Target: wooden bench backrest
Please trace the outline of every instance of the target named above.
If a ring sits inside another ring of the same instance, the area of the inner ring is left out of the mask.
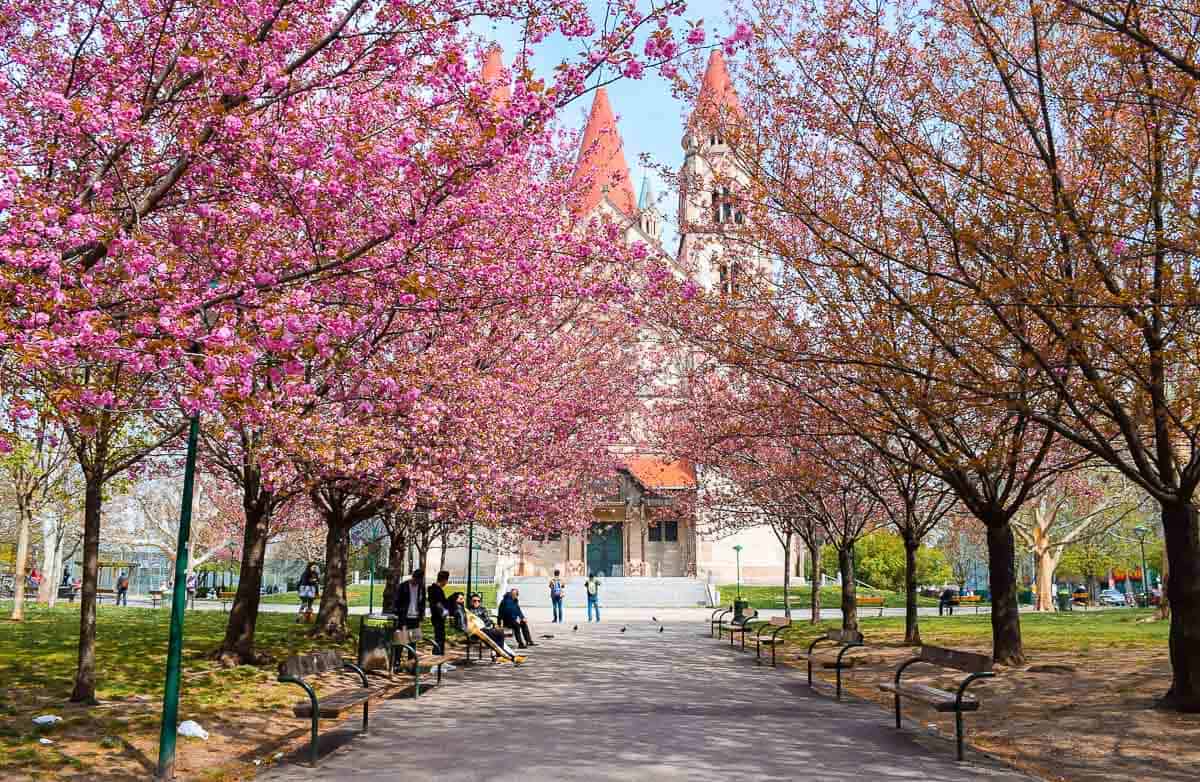
[[[958,670],[968,673],[992,672],[993,664],[991,657],[986,655],[931,646],[922,646],[920,656],[923,661],[944,667]]]
[[[291,656],[280,665],[280,674],[296,678],[302,678],[331,671],[340,671],[343,667],[341,655],[337,651],[331,650],[324,650],[315,653]]]
[[[236,591],[220,591],[218,594],[220,599],[231,599],[236,597]]]
[[[827,638],[838,643],[846,644],[854,642],[863,642],[863,637],[862,632],[846,630],[831,630],[826,633]]]
[[[791,625],[791,620],[786,617],[773,617],[769,620],[769,624],[773,626],[784,627]]]
[[[877,596],[864,596],[856,598],[859,604],[874,605],[879,605],[884,602],[884,598]]]

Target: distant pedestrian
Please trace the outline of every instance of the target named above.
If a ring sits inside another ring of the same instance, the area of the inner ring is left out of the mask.
[[[942,616],[944,611],[949,615],[953,616],[954,603],[957,597],[957,591],[947,586],[942,592],[939,599],[939,616]]]
[[[127,597],[129,586],[129,579],[126,572],[122,571],[116,582],[116,590],[117,594],[116,601],[117,606],[123,605],[127,607]]]
[[[591,623],[594,611],[596,623],[600,621],[599,595],[600,583],[595,573],[591,573],[585,585],[587,597],[588,621]]]
[[[307,622],[307,616],[312,613],[313,604],[319,594],[319,571],[314,563],[309,562],[298,583],[297,589],[301,605],[297,622],[303,616]]]
[[[187,578],[185,583],[188,601],[191,603],[194,609],[194,602],[197,589],[198,580],[196,574],[190,574]]]
[[[552,602],[553,616],[552,623],[563,623],[563,602],[565,590],[565,586],[560,577],[560,570],[554,570],[554,576],[549,582],[550,597]]]

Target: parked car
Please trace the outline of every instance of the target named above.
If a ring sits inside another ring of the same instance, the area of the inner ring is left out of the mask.
[[[1127,603],[1125,594],[1117,589],[1111,588],[1103,590],[1099,595],[1098,600],[1099,605],[1118,606],[1125,606]]]

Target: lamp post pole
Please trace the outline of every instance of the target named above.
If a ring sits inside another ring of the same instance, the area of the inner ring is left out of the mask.
[[[1142,580],[1141,578],[1143,597],[1148,607],[1149,605],[1149,596],[1148,585],[1149,575],[1146,563],[1144,542],[1149,530],[1141,525],[1139,525],[1132,530],[1139,542],[1141,554]]]
[[[736,569],[737,567],[736,575],[737,579],[736,583],[737,593],[737,598],[741,600],[740,587],[740,553],[743,547],[740,544],[733,547],[736,555]]]
[[[468,539],[468,546],[467,544],[468,555],[466,572],[466,589],[468,600],[472,592],[472,575],[474,538],[473,534],[474,528],[474,521],[473,517],[469,520]]]

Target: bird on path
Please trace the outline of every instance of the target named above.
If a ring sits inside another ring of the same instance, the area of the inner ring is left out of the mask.
[[[657,618],[653,616],[652,617],[652,622],[658,622]]]
[[[573,628],[573,632],[577,632],[579,628],[578,629],[578,625],[575,625]]]
[[[659,633],[662,633],[664,631],[664,627],[660,626],[659,631]]]
[[[620,630],[621,633],[625,633],[627,629],[626,627],[622,627]]]

